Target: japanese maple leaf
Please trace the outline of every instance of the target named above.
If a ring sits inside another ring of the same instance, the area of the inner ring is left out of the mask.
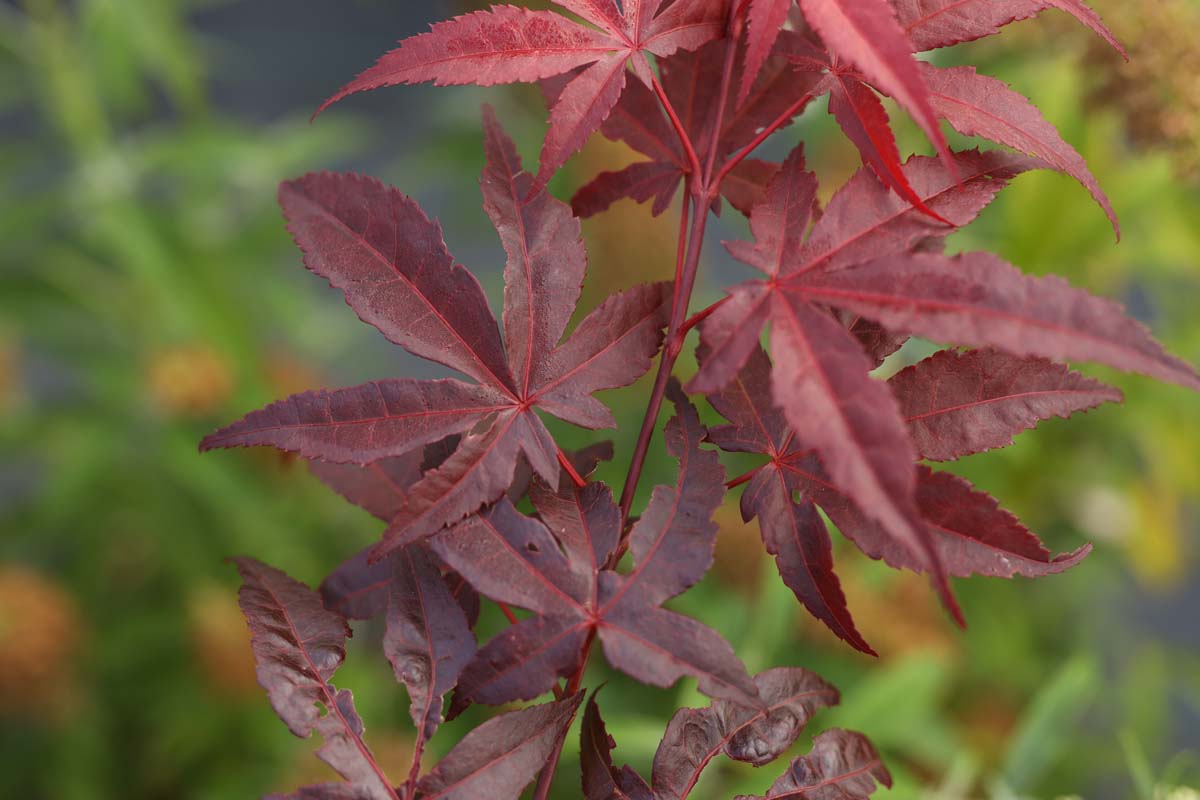
[[[1120,233],[1114,209],[1082,158],[1029,101],[998,80],[978,73],[971,67],[940,68],[910,59],[912,70],[906,81],[919,81],[923,110],[966,136],[979,136],[1039,158],[1049,166],[1075,178],[1086,187]],[[817,93],[830,93],[830,112],[880,180],[920,208],[930,212],[907,181],[887,112],[875,90],[894,97],[908,109],[908,105],[859,60],[839,58],[843,54],[831,41],[827,52],[797,36],[792,40],[792,58],[800,68],[826,76]],[[911,50],[919,51],[946,46],[996,32],[1000,26],[1052,6],[1069,11],[1116,44],[1094,13],[1079,1],[1001,3],[953,0],[895,0],[902,36],[912,39]],[[824,40],[825,31],[809,7],[839,5],[843,3],[826,1],[800,4]],[[844,5],[858,7],[861,3],[845,1]]]
[[[621,515],[607,486],[593,482],[580,489],[570,483],[556,492],[536,483],[530,497],[541,518],[524,516],[506,499],[430,540],[432,548],[445,563],[465,576],[480,593],[496,601],[530,610],[534,614],[505,630],[484,647],[462,675],[450,711],[454,714],[474,702],[497,704],[536,697],[552,688],[557,678],[575,674],[593,636],[599,638],[610,664],[646,684],[667,687],[686,674],[697,678],[701,692],[758,706],[755,686],[731,648],[717,633],[693,620],[662,608],[662,603],[698,582],[712,564],[716,530],[712,517],[724,494],[724,473],[715,452],[699,449],[706,434],[695,410],[676,389],[671,392],[679,413],[666,428],[667,450],[681,462],[677,486],[656,488],[648,508],[631,530],[630,541],[635,567],[625,576],[605,567],[619,541]]]
[[[923,556],[949,607],[954,608],[938,556],[914,506],[915,478],[912,447],[894,399],[884,385],[867,375],[875,365],[855,338],[826,311],[781,288],[789,276],[813,270],[835,274],[839,269],[887,253],[931,246],[954,228],[918,211],[862,172],[833,197],[820,220],[808,231],[817,187],[815,176],[805,170],[802,152],[798,148],[788,159],[749,219],[757,242],[729,244],[732,255],[767,273],[767,281],[751,281],[731,290],[729,300],[705,321],[701,337],[707,349],[705,362],[690,388],[709,393],[729,383],[757,346],[761,330],[770,320],[775,364],[770,390],[795,432],[820,455],[838,485],[879,520],[901,545]],[[958,225],[972,220],[1010,177],[1035,165],[1033,161],[1000,153],[957,153],[954,174],[933,158],[913,159],[905,168],[926,203]]]
[[[1200,389],[1200,379],[1191,367],[1164,352],[1144,327],[1124,315],[1120,306],[1070,287],[1058,278],[1033,278],[987,254],[970,254],[949,258],[932,251],[938,233],[922,235],[884,209],[861,182],[839,192],[805,239],[816,182],[797,150],[789,159],[750,218],[756,244],[733,243],[731,253],[768,274],[767,280],[750,281],[732,290],[728,301],[705,321],[702,338],[710,353],[693,386],[706,392],[722,387],[753,352],[763,326],[771,323],[771,394],[797,438],[817,454],[833,485],[884,530],[887,540],[923,562],[946,592],[940,555],[916,508],[917,475],[911,465],[916,454],[896,397],[868,374],[875,364],[858,339],[825,309],[832,308],[865,318],[887,329],[950,344],[995,348],[1017,356],[1035,356],[1053,360],[1092,360]],[[1008,161],[1002,153],[959,154],[961,183],[935,200],[958,220],[973,217],[991,197],[972,186],[974,173],[999,181],[1034,164]],[[930,160],[914,160],[906,167],[912,184],[926,193],[940,182]]]
[[[364,728],[349,691],[336,689],[329,681],[345,657],[345,640],[351,634],[345,618],[323,607],[320,595],[283,573],[251,559],[236,560],[244,582],[238,599],[250,627],[259,678],[276,711],[296,736],[307,738],[316,730],[325,741],[316,754],[342,775],[346,783],[306,787],[288,796],[296,798],[346,798],[356,800],[397,800],[411,795],[394,787],[363,740]],[[395,562],[384,648],[398,679],[407,686],[420,750],[442,721],[443,696],[457,683],[460,671],[475,652],[475,642],[463,614],[442,581],[438,568],[418,544],[404,549]],[[494,717],[464,737],[416,786],[416,795],[429,800],[468,800],[484,789],[499,800],[516,800],[563,739],[584,696],[580,695]]]
[[[310,469],[321,481],[352,503],[387,522],[403,509],[411,486],[419,481],[423,473],[440,465],[456,448],[460,439],[456,436],[419,450],[365,465],[310,462]],[[371,546],[341,564],[322,582],[320,590],[326,606],[351,619],[369,619],[382,613],[387,608],[389,588],[393,580],[393,560],[408,547],[395,551],[387,558],[371,562]],[[592,473],[600,462],[613,458],[612,442],[600,442],[566,455],[577,475],[586,476]],[[480,597],[462,577],[450,571],[445,576],[446,582],[473,627],[480,613]],[[515,503],[529,492],[531,474],[517,479],[506,493]]]
[[[892,778],[877,752],[866,737],[858,733],[832,728],[814,738],[811,752],[792,761],[788,769],[770,788],[764,797],[739,796],[734,800],[864,800],[872,795],[879,785],[891,788]]]
[[[682,181],[692,170],[678,136],[653,91],[640,84],[630,84],[600,130],[606,137],[626,144],[649,159],[614,172],[604,172],[580,189],[571,202],[577,214],[586,217],[602,212],[614,202],[627,197],[643,203],[653,199],[652,213],[657,216],[668,208]],[[812,73],[797,72],[788,59],[793,33],[785,35],[751,85],[752,92],[740,103],[731,95],[727,100],[716,153],[719,160],[751,144],[761,129],[781,118],[788,120],[802,113],[820,79]],[[725,43],[719,40],[693,52],[681,52],[659,62],[663,88],[697,152],[707,154],[711,148],[717,97],[713,87],[720,85]],[[756,159],[744,159],[723,179],[719,188],[723,197],[744,214],[748,214],[777,170],[779,165]],[[554,82],[546,82],[547,95],[553,100],[561,88]]]
[[[558,449],[535,409],[591,429],[614,424],[610,412],[590,395],[598,390],[627,385],[646,371],[660,344],[670,290],[666,284],[643,285],[609,298],[559,343],[577,301],[587,262],[578,225],[569,208],[544,192],[528,193],[534,178],[522,171],[515,149],[489,111],[485,115],[487,162],[482,181],[485,206],[507,251],[503,338],[478,281],[446,252],[439,225],[427,219],[413,200],[372,180],[352,175],[316,174],[283,185],[279,196],[308,268],[342,290],[350,307],[392,341],[415,354],[458,370],[478,381],[389,379],[345,389],[300,394],[256,412],[205,439],[201,449],[265,444],[328,462],[369,464],[404,454],[454,435],[462,435],[456,450],[412,485],[373,555],[375,559],[457,521],[495,499],[511,485],[521,456],[548,482],[558,483]]]
[[[832,481],[816,455],[789,426],[782,412],[770,400],[771,363],[759,348],[733,383],[709,397],[714,406],[732,425],[712,429],[709,439],[726,451],[762,453],[771,460],[754,471],[740,502],[746,520],[757,517],[767,550],[775,557],[782,577],[808,610],[848,644],[873,654],[854,624],[834,570],[829,532],[815,507],[820,506],[847,537],[873,558],[882,558],[894,567],[922,572],[927,568],[921,557],[899,542]],[[1118,391],[1046,360],[985,350],[964,352],[944,351],[894,376],[889,382],[911,437],[918,443],[917,456],[923,459],[955,458],[1010,444],[1015,435],[1050,417],[1064,417],[1122,397]],[[917,470],[914,502],[941,562],[951,576],[1039,577],[1064,571],[1080,562],[1091,551],[1089,546],[1054,557],[1032,532],[990,498],[962,479],[921,466]]]
[[[318,112],[350,94],[392,85],[433,81],[437,85],[477,84],[483,86],[517,82],[532,82],[583,68],[565,87],[552,111],[535,186],[539,187],[580,148],[607,117],[625,89],[627,63],[643,83],[650,83],[651,73],[647,55],[663,58],[679,50],[691,50],[724,35],[728,14],[728,0],[629,0],[619,10],[614,0],[555,0],[555,4],[581,17],[594,28],[553,12],[499,5],[432,25],[430,31],[407,39],[327,100]]]
[[[308,739],[316,731],[325,740],[316,754],[345,779],[346,783],[301,790],[296,796],[354,797],[366,800],[399,800],[399,796],[363,740],[364,725],[354,706],[352,693],[335,688],[330,680],[345,659],[345,642],[351,630],[343,617],[324,608],[317,593],[278,570],[245,557],[235,562],[243,580],[238,599],[250,629],[259,682],[268,693],[273,708],[295,736]]]
[[[707,708],[685,708],[678,711],[670,722],[653,760],[652,784],[655,800],[686,800],[698,782],[704,769],[719,755],[757,767],[773,762],[794,744],[815,712],[838,703],[840,696],[834,687],[812,672],[798,668],[775,668],[760,673],[754,678],[762,703],[760,707],[747,707],[728,700],[715,701]]]

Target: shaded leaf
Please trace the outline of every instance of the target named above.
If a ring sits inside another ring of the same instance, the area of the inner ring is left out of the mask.
[[[419,740],[423,743],[431,738],[443,720],[443,698],[456,684],[463,669],[476,652],[476,644],[465,614],[444,580],[440,570],[421,545],[413,545],[396,553],[394,559],[394,578],[390,585],[386,630],[383,643],[384,651],[392,665],[396,678],[406,686],[410,699],[410,714],[417,728]]]
[[[524,787],[533,780],[563,739],[583,698],[580,693],[570,698],[503,714],[487,721],[467,734],[418,784],[419,796],[424,800],[477,800],[482,797],[498,800],[518,800]]]
[[[345,659],[345,641],[351,632],[344,618],[324,608],[320,595],[278,570],[246,557],[234,561],[243,580],[238,601],[250,628],[259,684],[267,691],[273,708],[295,736],[308,739],[315,731],[325,740],[316,754],[354,786],[354,796],[374,800],[397,800],[397,796],[363,740],[364,724],[354,708],[351,692],[336,689],[329,681]]]
[[[774,783],[765,796],[766,800],[864,800],[872,795],[878,786],[891,787],[892,778],[874,748],[864,735],[833,728],[817,736],[814,740],[811,752],[794,760],[785,774]],[[737,800],[756,800],[753,798],[741,797]]]

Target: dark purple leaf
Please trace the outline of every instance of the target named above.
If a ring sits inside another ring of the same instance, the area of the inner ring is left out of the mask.
[[[580,693],[562,700],[507,713],[489,720],[466,735],[418,785],[419,796],[424,800],[478,800],[485,797],[491,800],[518,800],[525,786],[531,782],[563,740],[583,698]]]
[[[420,544],[399,550],[390,561],[394,563],[394,578],[389,588],[390,594],[384,643],[384,651],[392,665],[396,678],[406,686],[411,701],[410,712],[422,744],[431,738],[443,720],[443,698],[457,683],[461,672],[476,652],[476,643],[464,612],[448,587],[438,567]]]
[[[783,776],[774,783],[765,796],[765,800],[862,800],[871,796],[879,785],[891,788],[892,778],[874,748],[864,735],[833,728],[817,736],[809,755],[796,758]],[[740,797],[736,800],[764,800],[760,798]]]
[[[315,731],[325,740],[316,754],[354,786],[358,796],[372,800],[399,799],[363,740],[364,725],[355,709],[350,691],[336,689],[329,681],[345,659],[345,641],[351,632],[344,618],[324,608],[319,594],[277,570],[247,557],[234,560],[243,580],[238,601],[250,627],[259,683],[266,689],[274,710],[297,738],[309,738]]]

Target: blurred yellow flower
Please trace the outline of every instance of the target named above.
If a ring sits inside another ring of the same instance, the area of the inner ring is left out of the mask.
[[[158,406],[170,414],[193,417],[204,417],[220,409],[231,395],[234,383],[231,367],[227,359],[205,345],[184,345],[166,349],[155,355],[149,364],[147,376],[150,394]]]
[[[80,649],[82,622],[75,602],[58,583],[22,566],[0,565],[0,712],[36,712],[43,715],[47,708],[62,714],[74,696],[76,660]]]
[[[188,601],[188,631],[196,662],[208,684],[217,694],[237,698],[257,696],[259,692],[247,625],[237,603],[236,594],[220,584],[205,584],[193,590]]]

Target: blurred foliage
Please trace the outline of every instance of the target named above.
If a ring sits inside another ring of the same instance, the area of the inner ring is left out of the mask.
[[[196,441],[215,425],[288,392],[406,369],[302,270],[272,203],[277,180],[368,152],[370,128],[342,110],[309,127],[305,108],[288,119],[254,125],[232,119],[211,100],[205,48],[186,0],[26,0],[0,4],[0,274],[0,787],[0,796],[28,798],[241,798],[328,777],[308,743],[288,737],[257,689],[226,555],[249,552],[312,582],[379,532],[371,519],[333,498],[288,459],[258,451],[197,456]],[[1200,472],[1200,403],[1178,389],[1096,371],[1127,391],[1128,405],[1044,425],[1013,447],[968,461],[961,471],[1020,514],[1060,551],[1097,539],[1097,554],[1072,573],[1035,583],[978,580],[959,583],[972,628],[962,635],[948,625],[921,578],[893,573],[839,543],[839,570],[862,629],[883,655],[876,662],[850,652],[804,615],[732,505],[723,511],[717,566],[678,606],[727,634],[753,671],[781,663],[815,668],[842,688],[843,703],[813,727],[851,726],[873,736],[898,777],[891,798],[1185,798],[1200,781],[1200,631],[1195,613]],[[1200,363],[1200,188],[1190,180],[1200,115],[1180,65],[1197,63],[1193,7],[1185,0],[1147,3],[1147,15],[1102,0],[1138,59],[1128,68],[1053,14],[971,48],[975,59],[1033,98],[1087,157],[1123,217],[1124,241],[1115,247],[1103,216],[1073,182],[1051,174],[1023,176],[954,246],[992,249],[1032,272],[1054,271],[1125,302],[1181,356]],[[496,296],[500,255],[475,194],[479,155],[475,90],[448,90],[416,97],[427,133],[423,146],[385,156],[380,173],[440,212],[454,250]],[[584,308],[618,287],[671,274],[678,213],[655,220],[629,202],[584,225],[593,258]],[[354,689],[381,761],[402,775],[410,747],[405,701],[377,650],[378,624],[361,625],[338,684]],[[688,682],[669,692],[639,686],[596,665],[586,684],[610,681],[603,707],[623,759],[646,771],[672,709],[705,702]],[[828,191],[858,163],[816,108],[799,127]],[[517,130],[527,157],[536,153],[544,114],[535,90],[485,93]],[[776,771],[717,761],[695,797],[721,799],[766,788]],[[560,195],[630,154],[597,140],[553,184]],[[641,387],[612,394],[619,415],[618,460],[601,474],[616,481],[640,414]],[[704,296],[715,299],[729,269],[715,240],[739,235],[745,225],[727,213],[710,247]],[[444,728],[432,759],[485,714],[477,708]],[[555,797],[577,798],[576,763],[564,758]],[[649,463],[645,487],[672,478],[668,458]],[[917,342],[898,354],[890,370],[931,352]],[[480,635],[499,631],[503,617],[488,607]]]

